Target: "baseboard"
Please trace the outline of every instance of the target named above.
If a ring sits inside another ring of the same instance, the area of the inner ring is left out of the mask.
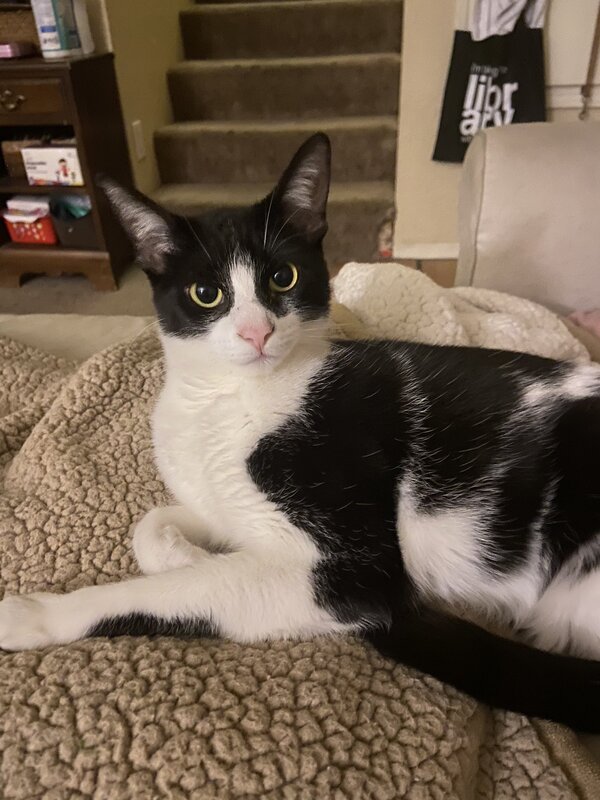
[[[581,95],[581,86],[554,86],[546,88],[547,105],[548,109],[580,109],[582,104]],[[588,108],[596,108],[600,107],[600,86],[594,86],[590,97],[588,103]]]

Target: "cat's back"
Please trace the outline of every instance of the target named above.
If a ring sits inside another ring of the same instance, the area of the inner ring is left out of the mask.
[[[389,393],[385,400],[428,407],[431,425],[451,414],[454,418],[513,412],[522,404],[525,408],[555,403],[563,404],[583,397],[600,395],[600,364],[564,362],[528,354],[509,351],[462,346],[432,345],[409,342],[376,340],[372,341],[337,341],[326,368],[333,389],[344,387],[345,405],[369,401],[374,387],[379,389],[379,394]]]
[[[335,346],[303,398],[302,413],[259,444],[259,453],[278,452],[278,461],[304,460],[314,466],[316,458],[332,477],[344,471],[347,463],[365,463],[365,469],[401,481],[406,470],[416,463],[422,479],[422,496],[435,505],[446,502],[449,490],[460,497],[476,483],[489,480],[498,472],[497,467],[520,466],[533,476],[552,439],[559,435],[558,421],[572,407],[577,418],[585,413],[600,418],[600,365],[560,362],[527,354],[479,348],[438,346],[394,341],[339,341]],[[595,407],[586,412],[576,407],[581,398],[595,398]]]

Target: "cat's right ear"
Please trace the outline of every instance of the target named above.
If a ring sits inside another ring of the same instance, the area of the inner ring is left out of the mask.
[[[167,256],[176,250],[173,234],[174,224],[173,216],[139,192],[126,189],[116,182],[105,176],[99,176],[96,182],[103,190],[111,206],[135,248],[136,260],[146,272],[159,275],[165,272]]]

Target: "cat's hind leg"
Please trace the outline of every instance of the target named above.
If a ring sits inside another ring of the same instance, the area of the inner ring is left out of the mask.
[[[556,652],[567,653],[581,657],[600,660],[600,534],[569,559],[547,587],[525,622],[525,631],[534,645],[542,649]]]
[[[564,561],[533,609],[527,626],[535,644],[544,649],[566,652],[600,660],[600,473],[598,469],[598,455],[600,451],[600,369],[596,367],[574,367],[567,383],[573,393],[585,394],[562,411],[556,426],[557,447],[554,456],[557,473],[560,477],[555,493],[554,506],[543,532],[547,541],[562,550],[573,548],[571,555]]]

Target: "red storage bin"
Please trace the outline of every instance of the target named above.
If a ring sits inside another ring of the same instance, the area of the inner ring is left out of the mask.
[[[50,216],[44,216],[30,222],[25,222],[21,221],[17,222],[11,221],[5,218],[5,223],[12,241],[16,243],[32,244],[51,245],[56,244],[57,238]]]

